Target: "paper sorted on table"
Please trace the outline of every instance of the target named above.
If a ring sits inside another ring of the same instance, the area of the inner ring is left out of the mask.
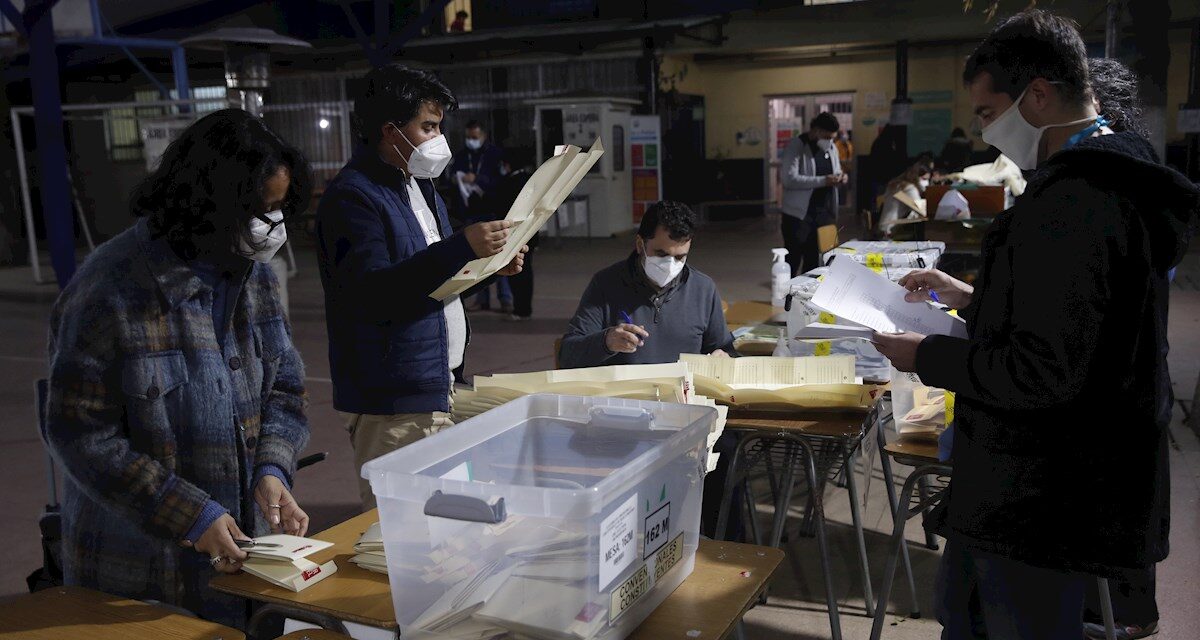
[[[323,580],[337,571],[336,563],[332,560],[318,564],[307,559],[308,556],[333,546],[333,543],[295,536],[280,534],[254,538],[255,542],[281,545],[277,548],[252,548],[247,550],[248,558],[241,567],[245,572],[268,581],[278,586],[297,592]]]
[[[680,358],[692,370],[697,393],[727,405],[742,408],[789,410],[798,408],[817,409],[860,409],[872,405],[882,388],[877,385],[865,384],[855,374],[855,357],[850,355],[793,358],[779,357],[749,357],[730,359],[684,353]]]
[[[505,218],[514,223],[503,250],[498,255],[472,260],[431,294],[431,298],[441,301],[452,295],[459,294],[507,265],[519,251],[546,223],[605,151],[598,137],[590,149],[583,153],[579,147],[566,145],[565,150],[545,161],[529,179],[514,202]]]
[[[967,338],[966,324],[961,320],[925,303],[910,303],[905,300],[905,289],[857,262],[839,257],[832,264],[828,275],[818,288],[812,300],[813,304],[839,316],[871,328],[882,333],[913,332],[925,335],[939,334]]]

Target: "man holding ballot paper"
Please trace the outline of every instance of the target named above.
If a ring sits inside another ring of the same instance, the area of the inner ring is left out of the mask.
[[[911,304],[934,298],[962,312],[968,336],[875,333],[874,344],[900,370],[917,372],[924,383],[956,393],[954,473],[946,499],[930,520],[934,530],[948,539],[939,577],[938,614],[945,639],[971,638],[970,594],[977,593],[988,638],[1081,638],[1084,593],[1098,576],[1114,576],[1121,569],[1146,568],[1167,557],[1169,521],[1168,426],[1172,399],[1167,364],[1167,273],[1183,256],[1195,224],[1200,191],[1183,176],[1161,164],[1149,143],[1134,132],[1113,133],[1096,113],[1089,84],[1086,49],[1073,23],[1046,11],[1025,11],[999,25],[968,59],[963,78],[986,140],[1025,170],[1038,170],[1013,208],[997,216],[982,245],[982,269],[974,288],[936,271],[915,271],[900,281]]]
[[[471,261],[505,252],[512,221],[479,222],[452,234],[445,205],[432,184],[452,160],[441,126],[444,112],[458,106],[451,92],[433,73],[391,64],[370,71],[362,80],[360,94],[355,98],[354,120],[365,143],[329,185],[317,210],[318,262],[324,290],[334,407],[342,414],[354,448],[357,470],[367,461],[451,426],[449,412],[454,370],[461,368],[470,333],[459,294],[433,300],[431,293]],[[513,276],[520,271],[526,248],[522,245],[496,274]],[[369,483],[359,478],[364,509],[375,506]]]

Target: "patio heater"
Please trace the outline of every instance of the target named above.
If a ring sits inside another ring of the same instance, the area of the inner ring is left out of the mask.
[[[294,51],[313,48],[310,43],[276,33],[268,29],[249,27],[224,27],[183,39],[179,42],[187,48],[223,52],[227,97],[230,105],[244,110],[256,116],[262,116],[263,95],[270,84],[270,64],[272,52]]]

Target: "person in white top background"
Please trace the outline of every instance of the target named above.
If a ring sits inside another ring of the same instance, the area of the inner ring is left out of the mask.
[[[334,408],[341,412],[355,452],[356,466],[448,427],[453,381],[460,374],[470,331],[459,296],[438,303],[428,295],[473,259],[495,255],[505,248],[511,221],[480,222],[452,233],[445,204],[432,185],[451,162],[452,155],[440,128],[444,113],[457,107],[455,97],[434,73],[393,63],[366,73],[354,109],[355,126],[364,144],[328,186],[317,210],[318,263],[324,290]],[[514,275],[522,269],[525,247],[498,275]],[[367,482],[359,480],[364,510],[374,507],[374,498]]]

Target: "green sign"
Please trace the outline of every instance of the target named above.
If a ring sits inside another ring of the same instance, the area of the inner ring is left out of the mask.
[[[943,104],[953,102],[953,91],[927,91],[915,92],[909,95],[911,99],[915,104]]]
[[[952,117],[950,109],[933,109],[924,108],[913,110],[913,122],[908,128],[908,143],[907,147],[909,156],[915,156],[926,151],[930,151],[936,154],[940,152],[944,144],[949,137],[952,129]]]

